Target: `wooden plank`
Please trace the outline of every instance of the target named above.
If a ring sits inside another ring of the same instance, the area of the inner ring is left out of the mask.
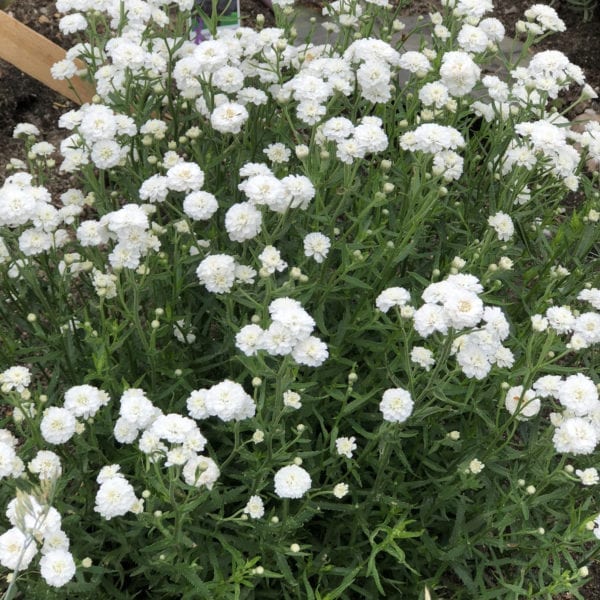
[[[65,50],[12,17],[0,9],[0,59],[7,61],[22,71],[69,99],[78,104],[90,102],[95,92],[94,85],[77,77],[61,81],[53,79],[50,73],[50,69],[54,63],[64,59],[66,54]]]

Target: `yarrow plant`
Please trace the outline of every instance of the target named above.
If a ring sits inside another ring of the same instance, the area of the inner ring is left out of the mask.
[[[582,89],[580,103],[594,95],[581,70],[558,51],[533,52],[536,40],[565,26],[550,6],[535,5],[523,15],[521,55],[504,51],[504,26],[492,16],[492,0],[443,0],[415,51],[396,7],[384,0],[341,0],[323,6],[329,42],[295,44],[294,7],[288,0],[273,2],[277,27],[216,30],[217,15],[202,15],[210,34],[198,41],[196,2],[57,0],[61,31],[81,37],[52,71],[56,78],[71,78],[83,65],[97,92],[92,101],[61,116],[64,138],[55,149],[32,124],[17,124],[13,135],[24,140],[26,160],[12,159],[0,190],[0,386],[4,406],[0,434],[0,501],[6,512],[0,539],[0,564],[7,571],[7,597],[152,598],[551,598],[566,590],[576,597],[599,546],[600,522],[598,497],[600,292],[600,180],[585,164],[600,159],[600,127],[591,121],[575,130],[555,101],[566,88]]]

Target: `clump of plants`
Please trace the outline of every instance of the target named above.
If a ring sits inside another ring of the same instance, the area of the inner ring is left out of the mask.
[[[598,495],[600,291],[598,175],[585,171],[586,160],[600,157],[600,125],[589,122],[578,134],[553,104],[563,89],[580,85],[582,102],[594,95],[581,70],[558,51],[531,52],[536,40],[564,26],[551,7],[536,4],[527,14],[521,56],[507,49],[490,1],[447,0],[413,32],[404,31],[397,7],[385,1],[341,0],[326,5],[328,44],[296,41],[293,6],[286,0],[274,3],[277,28],[216,30],[217,14],[202,16],[211,34],[198,43],[194,2],[58,0],[64,33],[80,32],[81,39],[53,69],[55,78],[71,78],[84,65],[98,92],[93,101],[60,117],[66,135],[57,150],[30,124],[16,125],[26,147],[26,160],[14,159],[0,192],[0,382],[4,408],[0,433],[0,504],[7,509],[0,537],[0,563],[6,570],[6,597],[43,598],[378,598],[550,598],[563,591],[579,595],[600,538]],[[407,37],[420,35],[426,23],[430,32],[417,51],[404,48]],[[52,192],[46,184],[50,172],[64,176],[64,191]]]

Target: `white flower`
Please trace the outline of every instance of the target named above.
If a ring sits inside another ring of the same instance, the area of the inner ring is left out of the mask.
[[[316,367],[320,366],[329,356],[327,345],[315,336],[310,336],[301,340],[293,347],[292,356],[296,362],[307,366]]]
[[[188,194],[183,201],[183,210],[185,214],[193,220],[209,220],[218,208],[218,202],[214,195],[208,192],[198,190]]]
[[[336,448],[338,455],[343,455],[350,459],[353,455],[353,451],[357,449],[356,439],[353,435],[352,437],[341,437],[337,438],[335,442]]]
[[[546,330],[548,326],[548,319],[539,314],[535,314],[531,316],[532,329],[537,332],[542,332]]]
[[[282,271],[287,267],[287,263],[282,259],[279,251],[274,247],[269,245],[265,247],[258,257],[261,262],[262,267],[268,274],[272,274],[276,271]]]
[[[76,419],[70,411],[64,408],[54,407],[50,407],[45,410],[40,426],[40,430],[43,438],[50,444],[61,444],[67,442],[74,435],[76,426]]]
[[[41,551],[44,555],[54,550],[68,550],[70,545],[70,541],[65,532],[60,529],[55,529],[44,533],[44,542]]]
[[[227,379],[214,385],[206,391],[205,403],[206,409],[209,415],[216,416],[224,421],[239,420],[253,417],[256,409],[254,402],[250,395],[246,393],[243,387],[237,383]]]
[[[306,235],[303,242],[304,246],[304,254],[308,257],[312,257],[318,263],[322,263],[327,256],[331,245],[331,242],[329,238],[321,233],[315,232]]]
[[[145,431],[140,438],[138,445],[139,449],[145,454],[149,455],[152,462],[160,461],[168,451],[167,446],[161,442],[159,435],[154,431],[149,429]]]
[[[156,417],[156,409],[150,400],[146,396],[143,390],[138,388],[131,388],[124,391],[120,400],[120,405],[119,414],[132,425],[139,429],[146,429]]]
[[[583,454],[590,454],[594,451],[598,441],[598,433],[592,424],[588,421],[580,417],[571,417],[563,420],[557,428],[553,437],[554,447],[558,453],[571,453],[576,455]]]
[[[51,451],[40,450],[32,460],[27,464],[28,470],[32,473],[37,474],[40,480],[53,480],[58,478],[62,473],[62,469],[60,459],[58,455]]]
[[[0,479],[5,477],[9,477],[13,475],[14,467],[17,456],[15,451],[13,447],[7,443],[1,440],[0,445]]]
[[[203,486],[211,490],[220,475],[220,471],[216,463],[209,457],[198,455],[189,459],[182,471],[183,478],[187,485],[199,488]]]
[[[562,382],[562,378],[557,375],[547,375],[539,378],[532,384],[532,387],[535,391],[537,396],[544,398],[550,397],[554,398],[558,398],[558,391]]]
[[[151,203],[162,202],[166,199],[169,190],[167,177],[156,173],[144,181],[140,187],[138,193],[140,199]]]
[[[440,68],[440,77],[442,82],[447,88],[450,94],[454,96],[463,96],[469,93],[475,86],[479,78],[480,73],[480,69],[467,53],[459,51],[451,51],[445,53],[442,58],[442,64]]]
[[[134,490],[130,483],[122,476],[117,475],[102,482],[96,496],[94,510],[107,520],[117,516],[121,516],[132,510],[137,503],[138,499],[136,498]]]
[[[64,59],[53,64],[50,70],[53,79],[60,80],[69,79],[73,77],[77,74],[78,69],[76,64],[72,60]]]
[[[488,374],[491,369],[491,362],[492,356],[487,352],[485,347],[480,344],[477,339],[470,336],[465,336],[466,340],[462,345],[456,355],[457,361],[463,372],[467,377],[481,380]]]
[[[586,416],[599,408],[598,390],[593,381],[588,377],[580,373],[568,377],[559,384],[557,398],[559,402],[575,416]]]
[[[262,224],[262,213],[249,202],[235,204],[230,207],[225,216],[225,227],[232,241],[242,242],[254,238],[260,233]]]
[[[334,487],[332,492],[335,497],[339,499],[340,499],[347,495],[349,488],[348,484],[344,483],[339,483],[334,486]]]
[[[294,499],[301,498],[310,488],[312,484],[311,478],[308,472],[301,467],[294,464],[282,468],[277,471],[274,478],[275,493],[281,498],[290,498]]]
[[[199,280],[206,288],[209,292],[216,293],[225,293],[230,291],[233,286],[235,279],[235,269],[236,263],[234,258],[228,255],[221,254],[207,256],[197,267],[196,274]]]
[[[242,265],[236,264],[234,272],[235,276],[235,282],[238,283],[249,285],[253,284],[257,274],[256,270],[251,267],[247,265]]]
[[[413,313],[413,322],[415,331],[423,337],[427,337],[436,331],[446,335],[449,326],[447,314],[443,307],[436,304],[429,303],[425,303]]]
[[[591,288],[589,289],[585,289],[580,292],[577,297],[580,300],[585,301],[589,303],[598,310],[600,310],[600,289],[596,288]]]
[[[541,406],[541,402],[533,390],[524,391],[522,385],[509,388],[505,397],[505,406],[508,412],[512,415],[516,415],[516,419],[524,421],[531,418],[539,413]]]
[[[423,76],[432,69],[430,61],[423,53],[415,51],[406,51],[400,58],[398,62],[399,67],[417,75],[418,76]]]
[[[482,472],[485,467],[485,464],[476,458],[475,458],[470,461],[470,462],[468,466],[468,470],[473,474],[478,474]]]
[[[117,132],[117,124],[113,110],[107,106],[99,104],[90,104],[81,109],[83,115],[79,127],[79,133],[84,140],[88,143],[92,143],[104,139],[114,139]]]
[[[53,587],[62,587],[72,579],[76,571],[76,567],[71,553],[63,549],[56,549],[45,554],[40,561],[40,568],[41,574],[46,583]]]
[[[36,136],[40,135],[40,131],[34,124],[30,123],[18,123],[13,130],[13,138]]]
[[[79,386],[74,386],[68,389],[65,393],[64,407],[68,410],[76,417],[87,419],[95,416],[98,410],[109,402],[110,398],[105,392],[91,385],[84,384]]]
[[[211,415],[210,414],[206,406],[206,396],[208,391],[206,388],[192,391],[186,401],[186,406],[191,417],[198,420],[206,418]]]
[[[401,388],[392,388],[386,390],[383,394],[379,407],[383,415],[383,419],[390,422],[401,423],[407,420],[412,413],[414,404],[409,392]]]
[[[0,564],[11,571],[15,571],[27,569],[32,560],[37,553],[37,546],[32,536],[25,535],[21,530],[16,527],[12,527],[0,535]]]
[[[571,310],[568,306],[555,306],[548,308],[545,315],[549,325],[554,331],[560,334],[567,333],[573,330],[576,322],[576,319]]]
[[[575,473],[580,479],[582,484],[586,486],[590,486],[595,485],[600,481],[600,477],[596,468],[591,467],[583,470],[576,469]]]
[[[13,390],[21,394],[31,383],[31,373],[26,367],[20,366],[14,366],[0,373],[0,383],[2,392],[7,393]]]
[[[235,339],[236,343],[236,347],[248,356],[254,356],[263,345],[263,340],[264,330],[256,324],[251,324],[243,327],[236,335]]]
[[[249,117],[249,113],[243,105],[231,102],[226,102],[216,107],[213,111],[210,117],[210,121],[213,128],[221,133],[239,133],[242,127]]]
[[[113,430],[113,434],[116,441],[122,444],[128,444],[132,443],[137,439],[139,432],[138,427],[124,417],[119,417],[116,421]]]
[[[467,290],[456,288],[448,295],[443,303],[447,318],[450,326],[456,329],[471,328],[478,324],[484,313],[484,308],[483,303],[477,295]]]
[[[222,67],[213,74],[212,81],[213,86],[227,93],[235,93],[244,87],[244,74],[239,68],[232,66],[226,66],[228,65]]]
[[[110,479],[114,477],[123,477],[120,471],[121,467],[117,464],[113,464],[111,465],[107,465],[101,468],[95,482],[101,484]]]
[[[288,162],[291,156],[291,150],[281,143],[273,143],[266,147],[263,151],[267,156],[271,162],[276,163],[284,163]]]
[[[436,108],[440,109],[444,107],[448,101],[450,97],[448,93],[448,90],[444,84],[438,81],[425,84],[419,91],[419,98],[424,106],[433,106]]]
[[[411,361],[415,363],[423,368],[427,371],[430,371],[431,367],[435,365],[435,360],[432,351],[424,347],[418,346],[414,346],[411,350],[410,357]]]
[[[395,306],[401,307],[406,305],[410,300],[410,293],[405,288],[399,287],[390,287],[381,292],[376,299],[375,303],[378,310],[385,313],[392,307]]]
[[[514,233],[514,225],[509,215],[500,211],[488,218],[488,223],[496,232],[499,240],[504,241],[510,240]]]
[[[198,436],[199,431],[194,420],[176,413],[170,413],[166,415],[160,415],[153,422],[151,426],[150,431],[155,433],[160,439],[163,439],[172,444],[183,444],[191,436]],[[200,433],[199,439],[200,445],[199,451],[203,449],[206,441]]]
[[[485,51],[488,45],[489,41],[488,37],[482,29],[465,23],[459,32],[457,37],[457,41],[462,50],[472,53],[479,53]]]
[[[542,27],[540,34],[547,32],[563,32],[566,28],[565,24],[559,17],[555,9],[550,6],[543,4],[535,4],[524,12],[524,16],[530,21],[537,21]]]
[[[252,495],[249,499],[246,505],[243,510],[243,513],[249,515],[250,518],[254,519],[258,519],[263,517],[265,512],[263,500],[257,495]]]
[[[204,173],[197,164],[189,162],[181,162],[169,168],[166,175],[168,188],[175,191],[189,192],[200,190],[204,182]]]
[[[302,406],[301,400],[301,396],[296,392],[288,390],[283,393],[283,402],[284,406],[297,410]]]

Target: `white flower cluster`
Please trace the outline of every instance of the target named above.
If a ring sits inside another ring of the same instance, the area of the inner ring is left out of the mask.
[[[590,310],[582,312],[574,311],[570,306],[562,305],[558,306],[552,306],[547,309],[544,315],[536,314],[531,317],[533,331],[541,332],[549,328],[559,335],[571,335],[567,347],[574,351],[588,348],[600,342],[600,312]],[[600,290],[596,288],[583,289],[578,295],[577,299],[588,303],[598,311],[600,311]]]
[[[598,390],[595,383],[585,375],[578,373],[556,381],[554,387],[548,390],[548,395],[556,399],[564,408],[563,413],[552,413],[550,417],[552,424],[557,428],[552,439],[557,453],[590,454],[595,450],[600,438],[600,402],[598,398]]]
[[[61,515],[40,496],[18,492],[16,497],[8,504],[6,515],[12,527],[0,535],[0,565],[16,572],[27,569],[38,552],[42,555],[39,565],[41,574],[46,583],[53,587],[62,587],[72,579],[76,570],[75,562],[69,550],[70,541],[62,529]]]
[[[199,420],[214,416],[225,422],[242,420],[253,417],[257,409],[251,396],[245,392],[244,388],[237,383],[227,379],[214,385],[209,388],[194,390],[186,400],[188,412],[192,418]]]
[[[502,173],[507,175],[515,167],[523,167],[530,171],[541,161],[550,166],[550,172],[557,178],[561,180],[568,189],[576,190],[579,182],[576,172],[581,158],[579,153],[567,140],[567,129],[563,126],[569,122],[553,116],[552,122],[548,120],[541,120],[534,122],[523,122],[515,125],[515,131],[521,137],[511,141],[505,153],[502,168]]]
[[[449,181],[458,179],[462,175],[464,159],[454,149],[465,147],[465,141],[460,132],[452,127],[440,125],[433,123],[424,123],[412,131],[406,132],[400,138],[400,146],[405,150],[412,152],[421,152],[433,155],[433,172]]]
[[[156,235],[150,230],[150,223],[148,215],[156,209],[151,205],[125,204],[122,208],[105,214],[99,221],[91,220],[84,220],[77,228],[77,238],[82,247],[95,246],[103,246],[111,240],[116,242],[108,258],[113,269],[120,270],[125,268],[132,269],[138,268],[142,259],[152,250],[157,251],[160,247],[160,242]],[[94,274],[95,286],[99,296],[104,293],[104,297],[113,297],[110,275],[99,272]]]
[[[505,408],[519,420],[529,420],[540,412],[543,399],[555,400],[563,411],[550,413],[550,421],[556,429],[553,437],[553,441],[556,452],[583,455],[592,454],[600,440],[600,402],[597,386],[591,378],[582,373],[566,376],[548,375],[540,377],[526,390],[521,386],[514,386],[508,389],[505,399]]]
[[[238,189],[244,193],[252,207],[265,206],[276,213],[284,213],[290,209],[298,208],[305,211],[316,194],[315,188],[309,178],[303,175],[290,174],[280,180],[267,165],[262,163],[247,163],[241,167],[239,174],[243,181],[238,185]],[[234,235],[243,238],[235,241],[241,241],[255,237],[260,229],[260,223],[254,224],[256,217],[248,219],[248,224],[239,224],[232,218],[231,225],[227,229],[232,240]],[[252,231],[257,228],[256,233],[246,233],[245,229]]]
[[[64,128],[75,132],[61,142],[60,149],[63,159],[60,169],[68,173],[77,172],[91,161],[98,169],[112,169],[122,164],[131,149],[125,140],[137,134],[137,128],[134,121],[131,117],[121,114],[116,114],[110,107],[100,104],[85,104],[81,108],[64,113],[59,120],[59,125]]]
[[[376,300],[377,308],[385,312],[393,306],[399,306],[401,316],[405,318],[413,317],[413,325],[416,332],[426,338],[437,332],[446,335],[452,330],[456,332],[466,329],[470,331],[455,338],[452,345],[452,352],[464,374],[470,378],[483,379],[489,372],[494,364],[504,368],[512,366],[514,359],[511,351],[501,344],[509,335],[509,324],[501,309],[497,307],[486,307],[478,295],[484,291],[477,277],[466,274],[452,274],[443,281],[431,284],[422,292],[422,297],[425,302],[421,307],[415,310],[409,305],[410,295],[404,288],[389,288],[381,293]],[[411,356],[411,360],[427,369],[434,364],[435,360],[431,351],[419,347]]]
[[[472,103],[472,109],[489,122],[497,119],[504,122],[523,108],[543,119],[560,127],[568,124],[567,120],[547,112],[548,98],[556,98],[560,92],[573,84],[584,85],[585,77],[581,68],[571,63],[561,51],[547,50],[534,55],[527,66],[519,66],[510,72],[515,84],[510,85],[494,75],[486,75],[482,81],[491,102],[476,101]],[[511,159],[519,164],[533,160],[523,149],[525,156],[519,159],[511,155],[520,153],[513,143],[509,148]],[[595,93],[588,85],[586,93],[595,97]],[[574,140],[578,136],[571,136]]]
[[[355,28],[359,25],[360,19],[363,13],[362,7],[360,5],[348,0],[335,0],[323,7],[322,12],[323,16],[334,17],[340,26]]]
[[[8,177],[0,189],[0,226],[15,228],[29,224],[33,226],[22,231],[18,239],[19,250],[26,256],[33,256],[46,252],[51,249],[63,247],[69,239],[68,232],[59,225],[71,223],[74,217],[81,212],[81,208],[73,205],[65,205],[60,208],[54,206],[51,195],[45,187],[32,185],[33,177],[28,173],[20,172]],[[10,256],[5,243],[0,240],[0,263],[9,261]]]
[[[65,393],[65,399],[63,407],[52,406],[44,410],[40,426],[42,437],[49,443],[55,445],[63,444],[69,441],[75,433],[83,431],[84,425],[76,419],[89,419],[94,417],[98,410],[108,404],[110,397],[103,391],[88,384],[69,388]]]
[[[564,32],[566,29],[566,24],[559,18],[555,9],[545,4],[535,4],[525,11],[524,15],[527,21],[518,21],[516,24],[517,31],[527,33],[536,36],[540,36],[546,33],[557,32]]]
[[[196,274],[201,284],[203,284],[210,293],[226,293],[230,291],[235,283],[248,284],[252,284],[257,274],[255,270],[246,265],[240,265],[232,256],[224,254],[214,254],[206,257],[199,264],[196,270]]]
[[[477,22],[485,14],[493,10],[493,4],[492,0],[442,0],[442,6],[452,8],[452,12],[456,17],[473,22]]]
[[[315,325],[315,321],[303,308],[300,302],[287,297],[273,300],[269,306],[269,311],[272,321],[267,329],[263,329],[257,324],[251,324],[243,327],[236,336],[236,345],[246,356],[252,356],[262,349],[272,356],[291,355],[297,363],[313,367],[320,366],[328,357],[327,345],[318,338],[312,335]]]
[[[199,487],[204,486],[208,489],[212,488],[220,473],[216,464],[211,458],[197,454],[205,449],[206,440],[193,419],[174,413],[165,414],[148,399],[143,390],[133,387],[122,394],[120,402],[119,417],[114,427],[115,438],[119,443],[129,444],[135,442],[139,435],[138,448],[148,456],[151,462],[165,461],[164,465],[168,467],[176,465],[183,466],[182,475],[188,485]]]
[[[316,140],[322,147],[327,142],[334,142],[336,149],[336,155],[340,161],[346,164],[352,164],[355,159],[362,159],[367,155],[386,151],[389,142],[383,127],[383,121],[377,116],[365,116],[360,119],[359,124],[355,126],[347,117],[335,117],[323,122],[317,129]]]

